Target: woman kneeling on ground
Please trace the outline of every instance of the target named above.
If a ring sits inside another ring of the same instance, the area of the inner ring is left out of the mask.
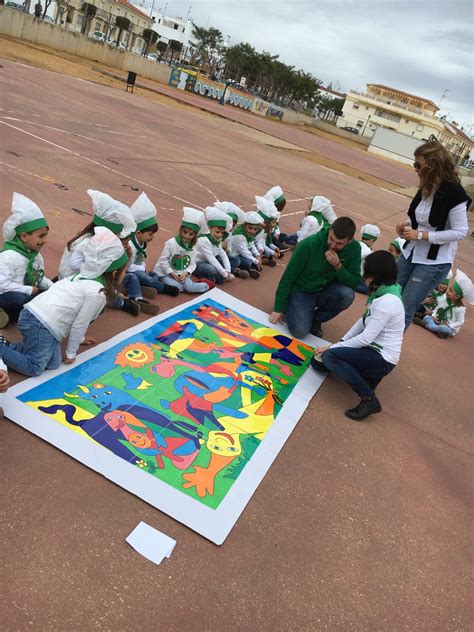
[[[328,347],[317,348],[311,364],[315,370],[334,374],[349,385],[360,396],[360,404],[344,413],[350,418],[358,422],[373,414],[382,411],[381,405],[374,392],[377,385],[395,366],[399,360],[403,338],[405,313],[401,295],[401,287],[396,283],[397,273],[397,265],[391,253],[384,251],[377,251],[367,256],[364,266],[364,280],[370,292],[364,314],[345,335],[341,341]]]

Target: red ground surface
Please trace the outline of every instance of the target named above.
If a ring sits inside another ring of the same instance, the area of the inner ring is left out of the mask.
[[[4,630],[45,629],[240,630],[466,630],[471,628],[470,575],[471,440],[470,411],[473,323],[470,313],[466,325],[458,337],[445,342],[413,326],[406,337],[401,363],[379,389],[384,411],[368,424],[349,423],[342,411],[355,401],[350,391],[329,378],[321,388],[223,546],[219,548],[12,423],[0,423],[2,534],[2,583],[0,615]],[[374,221],[382,228],[381,248],[392,239],[394,223],[405,216],[408,199],[268,146],[199,113],[154,103],[139,96],[1,60],[0,158],[2,219],[7,216],[13,190],[27,194],[40,205],[50,220],[51,234],[44,251],[49,275],[54,275],[66,240],[87,222],[90,209],[85,189],[97,187],[130,204],[138,194],[131,187],[144,190],[158,204],[161,229],[151,247],[151,262],[178,226],[183,203],[204,207],[216,199],[229,199],[249,209],[255,195],[279,182],[289,198],[282,229],[296,230],[306,203],[302,198],[321,192],[333,200],[338,214],[349,213],[357,222]],[[178,540],[172,558],[157,568],[130,549],[124,539],[141,519]],[[261,281],[236,281],[224,289],[268,313],[281,267],[264,272]],[[298,145],[318,142],[318,153],[338,151],[333,144],[295,129],[232,111],[253,127],[270,124],[269,132]],[[91,333],[101,341],[137,322],[125,314],[109,311],[92,326]],[[362,311],[363,299],[359,295],[352,307],[324,328],[328,340],[337,340]],[[460,245],[459,261],[466,273],[474,274],[472,239]],[[388,181],[399,168],[370,156],[371,162]],[[346,158],[361,168],[368,155],[343,147]],[[158,300],[163,310],[177,302],[166,297]],[[14,327],[5,332],[14,338]]]

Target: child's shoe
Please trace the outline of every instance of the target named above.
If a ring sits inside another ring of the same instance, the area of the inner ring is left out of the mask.
[[[275,267],[276,265],[276,261],[272,258],[262,258],[262,265],[266,265],[270,267]]]
[[[414,316],[413,321],[411,321],[415,324],[420,326],[424,328],[426,327],[426,325],[423,319],[418,316]]]
[[[248,271],[250,278],[255,279],[259,279],[261,275],[259,271],[255,269],[251,269]]]
[[[215,288],[216,284],[213,282],[205,278],[201,278],[197,281],[203,283],[205,283],[208,287],[208,291]]]
[[[154,299],[157,295],[158,293],[156,289],[152,287],[148,286],[140,286],[141,288],[142,296],[147,299]]]
[[[158,314],[160,309],[158,305],[156,305],[142,298],[137,300],[138,306],[139,306],[139,310],[143,313],[154,316]]]
[[[226,282],[229,282],[235,279],[235,278],[234,274],[230,273],[229,273],[227,277],[225,279]]]
[[[7,326],[9,323],[9,317],[7,313],[2,309],[0,307],[0,329],[7,327]]]
[[[179,296],[180,292],[179,288],[175,286],[165,284],[162,292],[164,295],[168,295],[174,297]]]
[[[446,339],[450,337],[448,333],[444,332],[437,332],[437,337],[441,339]]]
[[[121,310],[134,316],[138,316],[140,312],[140,307],[137,302],[136,302],[132,299],[128,298],[124,299],[123,305],[120,308]]]
[[[249,277],[249,272],[246,270],[241,269],[239,268],[235,268],[233,272],[234,276],[241,279],[248,279]]]

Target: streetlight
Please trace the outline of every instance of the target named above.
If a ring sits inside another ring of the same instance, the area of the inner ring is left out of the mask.
[[[234,80],[226,80],[226,84],[222,95],[220,99],[219,100],[219,104],[224,105],[225,103],[225,96],[227,89],[233,85],[240,85],[239,82],[238,82]]]
[[[361,135],[363,136],[365,132],[365,130],[369,121],[371,117],[371,115],[369,114]]]

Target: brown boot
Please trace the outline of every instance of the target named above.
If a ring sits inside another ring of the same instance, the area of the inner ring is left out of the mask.
[[[248,279],[249,277],[249,273],[247,270],[243,270],[239,268],[236,268],[233,272],[234,276],[241,279]]]
[[[154,288],[149,286],[140,286],[141,288],[142,296],[147,299],[154,299],[157,295],[158,291]]]
[[[137,302],[139,306],[141,312],[148,315],[154,316],[158,314],[160,309],[159,306],[149,302],[144,299],[138,299]]]

